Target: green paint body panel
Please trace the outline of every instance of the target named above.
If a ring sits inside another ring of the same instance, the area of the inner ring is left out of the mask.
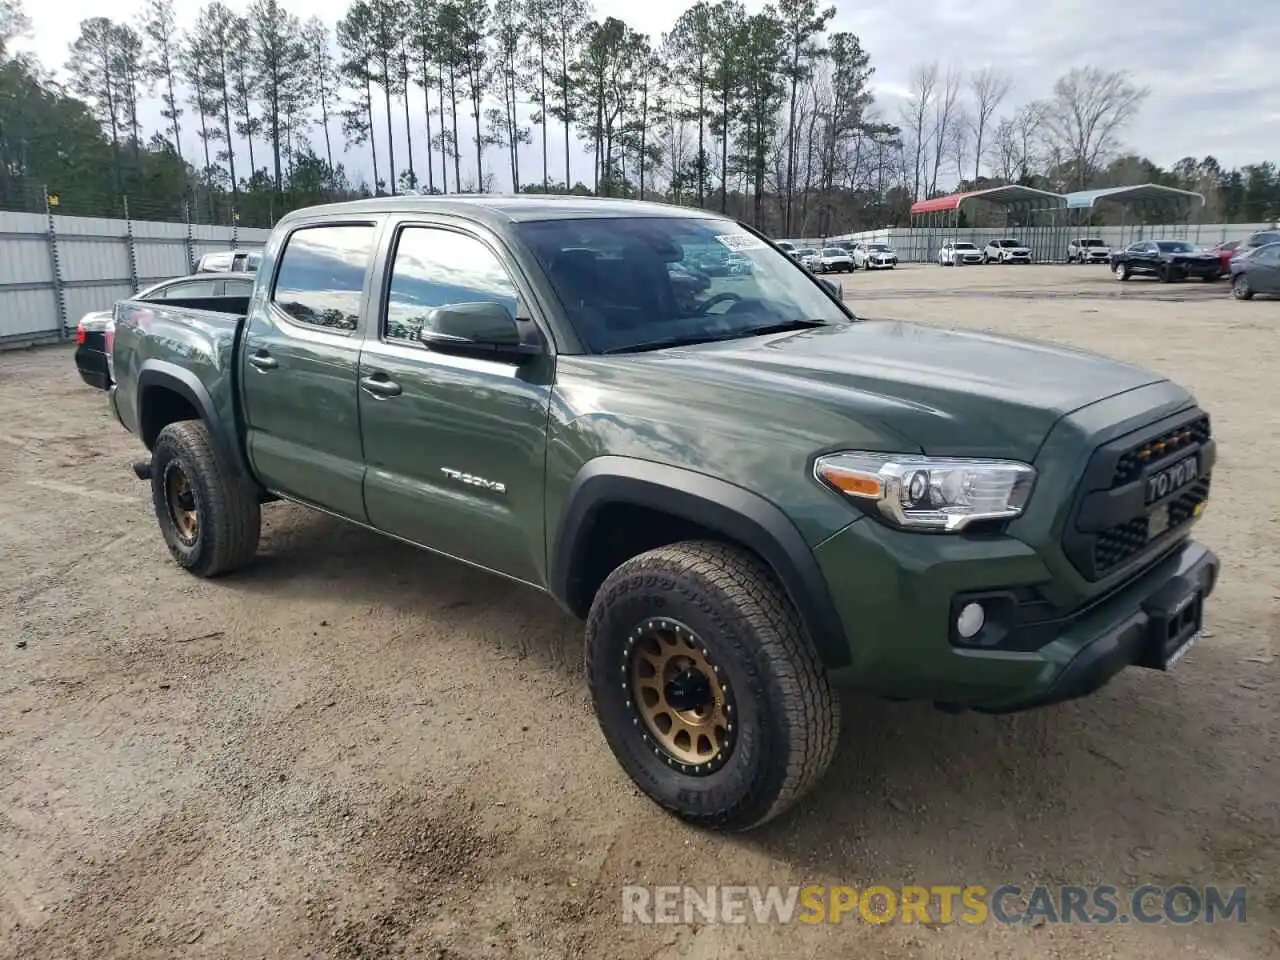
[[[711,478],[777,511],[802,543],[839,619],[834,677],[872,693],[996,708],[1036,699],[1100,630],[1129,616],[1173,560],[1141,557],[1097,581],[1084,579],[1060,546],[1081,477],[1098,445],[1196,405],[1188,391],[1146,370],[1096,355],[1036,342],[887,321],[862,321],[790,333],[626,355],[593,355],[582,351],[532,257],[507,226],[538,215],[530,205],[412,199],[303,210],[282,220],[267,245],[247,320],[159,304],[122,306],[116,337],[116,380],[111,403],[124,427],[141,433],[139,376],[147,365],[180,368],[202,385],[220,429],[262,488],[554,593],[558,555],[581,546],[559,540],[584,467],[604,455],[669,468],[674,476]],[[463,228],[499,251],[547,343],[545,354],[523,365],[445,356],[418,345],[385,342],[377,331],[392,233],[397,223],[435,220]],[[996,534],[938,535],[897,531],[815,481],[814,457],[843,449],[1024,460],[1039,474],[1027,510]],[[344,335],[299,329],[268,302],[272,272],[288,232],[300,225],[354,219],[376,222],[380,238],[368,274],[358,329]],[[1028,589],[1060,611],[1081,611],[1056,637],[1035,651],[961,651],[949,638],[954,594],[995,589]],[[360,388],[361,377],[389,374],[404,390],[393,399],[378,399]],[[266,373],[248,363],[262,349],[279,362]],[[610,205],[595,201],[574,208],[579,216],[597,216]]]

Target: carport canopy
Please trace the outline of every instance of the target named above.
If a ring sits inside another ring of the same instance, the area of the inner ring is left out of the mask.
[[[1152,183],[1138,185],[1115,187],[1075,192],[1065,195],[1066,207],[1072,210],[1090,210],[1100,203],[1105,203],[1134,208],[1159,209],[1180,214],[1185,218],[1205,203],[1203,194]]]
[[[1059,194],[1021,185],[1014,184],[955,194],[918,201],[910,207],[911,216],[934,213],[958,212],[966,205],[976,201],[1006,208],[1060,209],[1066,206],[1065,197]]]

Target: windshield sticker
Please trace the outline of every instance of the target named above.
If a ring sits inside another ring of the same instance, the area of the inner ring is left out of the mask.
[[[738,233],[740,234],[719,235],[713,238],[731,251],[738,251],[763,248],[767,245],[759,238],[747,233]]]

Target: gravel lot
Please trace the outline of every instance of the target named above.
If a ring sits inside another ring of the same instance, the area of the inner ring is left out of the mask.
[[[728,958],[1262,957],[1280,955],[1280,389],[1280,302],[1232,302],[1223,284],[1115,283],[1103,267],[904,268],[839,278],[859,312],[1050,338],[1147,364],[1190,386],[1215,417],[1221,460],[1200,535],[1225,561],[1202,641],[1169,675],[1131,669],[1092,699],[1013,717],[949,716],[924,705],[847,701],[843,745],[831,775],[805,805],[754,835],[726,838],[684,828],[636,793],[611,757],[591,715],[580,669],[580,627],[536,594],[285,504],[267,508],[261,557],[254,569],[218,582],[196,581],[167,560],[144,488],[126,469],[136,445],[108,416],[103,396],[77,380],[68,348],[0,354],[0,956],[19,958],[321,957]],[[1064,883],[1249,885],[1247,923],[1187,926],[825,926],[624,926],[620,921],[622,884]]]

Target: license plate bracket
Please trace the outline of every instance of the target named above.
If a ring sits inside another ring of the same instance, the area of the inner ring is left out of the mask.
[[[1174,577],[1142,605],[1149,618],[1147,637],[1143,658],[1140,665],[1157,670],[1168,671],[1179,661],[1198,637],[1202,629],[1204,592],[1199,584],[1184,577]]]

